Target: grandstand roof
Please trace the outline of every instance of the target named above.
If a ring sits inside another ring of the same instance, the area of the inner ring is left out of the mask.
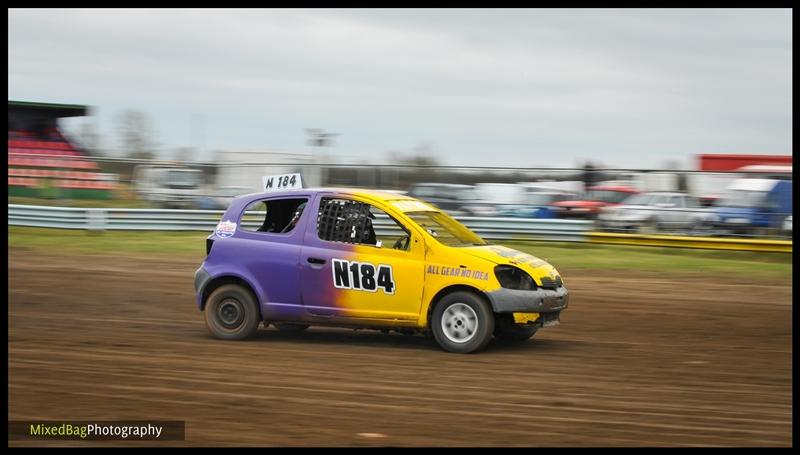
[[[45,112],[59,118],[64,117],[85,116],[87,113],[88,106],[72,104],[63,104],[21,101],[8,100],[9,111],[14,110],[35,110]]]

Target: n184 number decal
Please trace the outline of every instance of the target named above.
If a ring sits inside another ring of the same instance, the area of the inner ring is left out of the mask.
[[[370,263],[333,259],[332,264],[334,286],[337,288],[359,290],[371,292],[375,292],[380,288],[387,294],[394,294],[396,285],[393,278],[392,267],[388,265],[380,265],[376,266]]]

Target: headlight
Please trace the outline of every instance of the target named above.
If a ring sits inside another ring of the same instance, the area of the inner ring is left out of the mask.
[[[503,288],[519,290],[536,290],[536,284],[528,273],[516,267],[505,265],[497,265],[494,270],[497,278]]]

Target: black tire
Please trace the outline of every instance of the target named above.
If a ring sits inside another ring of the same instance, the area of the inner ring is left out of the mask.
[[[283,332],[294,333],[301,332],[309,328],[309,324],[296,323],[278,322],[272,323],[278,330]]]
[[[260,312],[255,299],[248,289],[236,284],[226,284],[213,291],[206,301],[205,310],[205,318],[207,327],[216,338],[227,340],[241,340],[251,337],[256,333],[260,320]]]
[[[500,340],[504,341],[521,342],[529,339],[538,331],[538,327],[532,324],[518,324],[514,323],[513,316],[509,314],[496,315],[496,319],[494,333],[494,337]]]
[[[494,315],[488,303],[473,292],[459,291],[448,294],[438,301],[432,313],[430,324],[433,335],[438,344],[446,351],[458,353],[472,353],[483,349],[491,339],[494,331]],[[458,341],[459,337],[467,341]]]

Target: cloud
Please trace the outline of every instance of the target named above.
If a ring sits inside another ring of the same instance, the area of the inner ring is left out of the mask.
[[[440,160],[449,164],[572,165],[586,157],[621,166],[656,166],[671,158],[688,159],[699,152],[791,153],[791,10],[130,10],[13,10],[9,11],[9,97],[15,99],[93,104],[105,134],[113,136],[113,116],[122,109],[137,108],[152,115],[165,149],[193,144],[188,124],[190,116],[205,113],[207,148],[302,148],[306,127],[320,127],[341,133],[335,153],[367,160],[391,149],[409,150],[422,141],[435,142]]]

